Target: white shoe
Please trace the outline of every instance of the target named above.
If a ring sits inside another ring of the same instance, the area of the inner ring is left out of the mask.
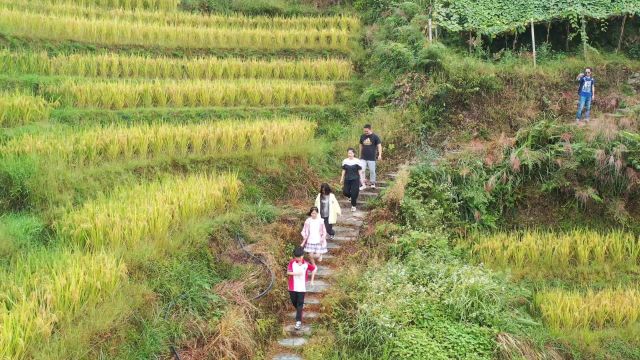
[[[376,185],[375,184],[371,184],[370,188],[371,187],[373,189],[377,188],[376,187]]]
[[[361,185],[363,186],[360,186],[359,190],[361,190],[361,191],[366,189],[366,185]]]
[[[351,209],[352,212],[355,212],[356,211],[356,207],[354,206],[352,206]]]
[[[302,326],[301,321],[297,321],[295,324],[295,330],[300,330]]]

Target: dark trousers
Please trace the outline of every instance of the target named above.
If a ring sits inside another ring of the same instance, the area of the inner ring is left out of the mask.
[[[345,181],[343,189],[343,193],[346,197],[350,197],[351,199],[351,204],[354,208],[355,207],[358,199],[360,183],[360,179],[356,179],[352,180],[345,180]]]
[[[291,301],[293,305],[296,309],[296,318],[295,316],[296,321],[302,321],[302,315],[304,303],[305,292],[303,292],[289,291]]]
[[[323,217],[324,222],[326,230],[329,235],[334,236],[335,234],[335,232],[333,230],[333,224],[330,224],[329,222],[329,218],[327,217]]]

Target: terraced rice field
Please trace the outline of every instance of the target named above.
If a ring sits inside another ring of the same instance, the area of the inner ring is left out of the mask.
[[[58,111],[82,112],[87,109],[107,113],[116,110],[154,109],[167,112],[205,108],[279,108],[336,105],[341,101],[335,85],[349,81],[353,72],[348,58],[360,20],[344,16],[282,18],[216,15],[204,16],[178,11],[176,0],[36,0],[20,1],[0,0],[0,33],[4,36],[44,45],[37,49],[0,49],[0,66],[6,91],[0,97],[0,128],[12,128],[9,136],[0,140],[0,162],[11,164],[23,161],[39,164],[60,164],[62,171],[96,171],[130,161],[150,161],[163,158],[181,162],[198,156],[213,161],[239,157],[300,156],[308,155],[318,125],[308,118],[288,117],[217,121],[196,115],[185,123],[117,123],[96,127],[91,121],[74,128],[58,121]],[[137,183],[115,186],[81,201],[71,201],[62,208],[46,209],[56,248],[26,254],[1,273],[0,292],[8,295],[0,297],[0,358],[30,359],[54,339],[74,331],[75,321],[90,310],[109,302],[131,281],[123,253],[138,246],[161,247],[192,218],[213,217],[240,204],[243,187],[232,161],[225,172],[209,170],[204,166],[193,172],[186,166],[183,174],[163,175],[152,181],[142,176]],[[227,48],[270,54],[275,50],[309,51],[309,56],[295,59],[273,56],[240,57],[214,56]],[[184,51],[198,48],[197,56]],[[76,45],[81,51],[68,51]]]

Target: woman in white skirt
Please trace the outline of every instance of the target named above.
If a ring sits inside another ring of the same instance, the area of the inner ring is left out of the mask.
[[[315,258],[322,262],[322,255],[327,252],[327,244],[326,240],[327,234],[324,221],[320,216],[318,208],[314,206],[310,210],[308,214],[309,216],[305,221],[303,229],[301,233],[303,240],[300,246],[304,248],[304,251],[308,253],[310,257],[310,261],[315,267]]]

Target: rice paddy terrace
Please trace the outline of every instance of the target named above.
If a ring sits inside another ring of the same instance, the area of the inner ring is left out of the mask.
[[[312,151],[317,124],[312,114],[328,107],[340,107],[340,88],[350,80],[352,41],[359,28],[359,19],[343,16],[277,18],[236,15],[199,15],[179,11],[176,0],[0,1],[0,89],[0,166],[16,189],[2,191],[0,229],[12,234],[0,248],[4,258],[0,265],[0,359],[59,358],[128,358],[118,349],[102,347],[119,334],[110,330],[128,322],[140,303],[158,300],[153,291],[140,291],[147,281],[139,259],[157,255],[158,259],[187,244],[179,232],[194,219],[227,213],[240,207],[245,187],[241,166],[261,167],[251,160],[305,157]],[[32,224],[33,233],[45,233],[46,245],[28,246],[16,239],[32,237],[25,224]],[[124,334],[124,347],[142,347],[141,342],[128,346]]]

